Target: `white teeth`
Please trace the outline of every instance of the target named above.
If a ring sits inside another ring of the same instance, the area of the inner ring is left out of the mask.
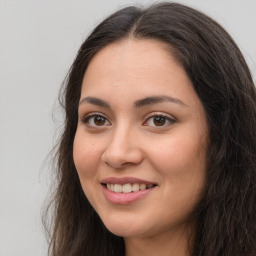
[[[140,190],[145,190],[146,188],[146,184],[140,184]]]
[[[139,191],[140,187],[140,185],[138,184],[133,184],[132,188],[133,192]]]
[[[112,191],[112,192],[119,193],[127,193],[136,192],[140,190],[144,190],[148,188],[152,188],[153,186],[153,184],[145,185],[147,184],[136,184],[138,183],[132,184],[128,183],[123,185],[119,184],[108,184],[110,183],[106,184],[108,189]]]
[[[114,190],[113,191],[117,193],[119,193],[123,191],[122,185],[118,184],[114,184]]]
[[[126,193],[130,193],[132,191],[132,187],[131,184],[125,184],[121,187],[123,187],[123,191],[121,192]]]

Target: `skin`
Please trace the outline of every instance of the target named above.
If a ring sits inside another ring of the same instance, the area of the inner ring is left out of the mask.
[[[190,81],[183,68],[170,53],[169,48],[165,43],[154,40],[137,40],[129,38],[120,42],[110,44],[97,53],[91,61],[84,76],[81,92],[81,99],[78,110],[79,120],[74,142],[73,156],[83,190],[88,199],[108,229],[116,235],[124,237],[126,249],[126,256],[147,255],[170,255],[181,256],[188,255],[188,235],[193,238],[193,228],[196,223],[187,224],[189,216],[201,197],[205,182],[205,155],[207,147],[208,135],[207,125],[202,105],[194,90]],[[123,205],[110,203],[104,195],[101,180],[110,177],[133,177],[149,181],[158,185],[144,197],[132,203]],[[147,97],[163,95],[174,98],[174,101],[164,101],[135,107],[134,102]],[[92,97],[105,101],[109,107],[84,99],[88,97]],[[99,122],[92,115],[96,114],[103,117]],[[165,116],[159,123],[156,117],[160,115]]]

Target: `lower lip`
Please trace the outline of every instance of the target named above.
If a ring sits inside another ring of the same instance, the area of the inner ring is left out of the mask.
[[[143,198],[151,192],[155,187],[154,187],[147,189],[129,193],[119,193],[113,192],[105,187],[104,185],[103,187],[103,192],[105,196],[108,200],[109,201],[114,204],[119,204],[123,205],[130,204],[134,202]]]

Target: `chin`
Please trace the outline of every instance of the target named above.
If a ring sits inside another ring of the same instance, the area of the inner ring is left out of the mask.
[[[124,220],[125,219],[120,218],[118,221],[116,220],[113,222],[107,221],[103,222],[107,229],[112,233],[118,236],[123,237],[134,237],[141,236],[145,231],[146,233],[145,229],[134,222],[131,223]]]

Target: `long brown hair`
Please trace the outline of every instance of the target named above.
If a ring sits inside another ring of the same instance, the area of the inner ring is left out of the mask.
[[[139,39],[151,38],[163,41],[170,45],[170,50],[173,55],[183,66],[193,85],[195,90],[203,105],[209,127],[210,143],[207,154],[207,176],[206,187],[203,197],[191,216],[198,219],[195,244],[191,255],[196,256],[242,256],[256,255],[256,92],[250,72],[239,49],[227,32],[212,19],[198,11],[177,3],[160,3],[145,9],[134,7],[127,7],[113,14],[97,26],[82,45],[72,66],[60,94],[60,102],[65,111],[65,118],[64,130],[58,145],[56,174],[57,186],[50,207],[53,207],[52,227],[49,231],[50,237],[49,256],[109,256],[124,255],[124,244],[123,239],[112,234],[105,228],[100,219],[88,201],[82,190],[72,156],[73,144],[78,118],[77,111],[83,77],[89,62],[96,53],[105,46],[119,40],[129,37]]]

